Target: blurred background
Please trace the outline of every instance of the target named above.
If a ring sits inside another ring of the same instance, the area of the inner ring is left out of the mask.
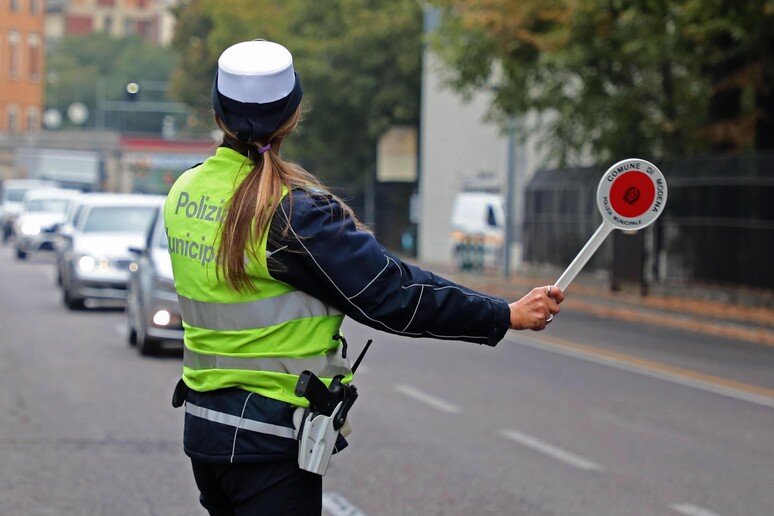
[[[303,125],[281,150],[347,200],[386,248],[476,289],[511,300],[556,279],[600,224],[595,191],[604,171],[623,158],[640,158],[658,165],[668,184],[668,205],[655,223],[640,231],[613,231],[572,286],[560,315],[544,333],[512,332],[489,353],[463,343],[402,339],[348,323],[347,336],[354,349],[372,337],[376,342],[358,373],[352,450],[335,458],[325,481],[324,511],[329,515],[403,514],[763,516],[774,505],[774,72],[774,0],[0,0],[0,217],[4,229],[0,263],[0,515],[203,515],[181,445],[182,412],[172,410],[168,400],[180,374],[182,330],[159,206],[176,177],[213,154],[220,140],[209,99],[219,54],[232,43],[257,38],[279,41],[291,51],[305,90]],[[116,225],[99,246],[87,231],[87,218]],[[105,217],[101,209],[120,205],[145,213],[133,228],[124,211]],[[35,206],[53,198],[68,209],[35,213]]]
[[[257,2],[233,0],[51,0],[8,2],[0,22],[0,179],[43,178],[90,190],[164,193],[181,172],[212,153],[216,140],[209,97],[218,54],[231,43],[258,37],[280,41],[292,50],[306,90],[304,128],[284,149],[288,157],[306,166],[349,200],[387,247],[426,262],[462,265],[459,234],[487,234],[486,267],[506,273],[567,264],[599,223],[593,198],[598,176],[613,162],[635,156],[655,162],[667,176],[671,197],[665,214],[653,228],[631,235],[616,231],[588,266],[604,274],[611,287],[652,288],[689,285],[774,289],[774,273],[768,263],[774,227],[774,161],[774,42],[771,1],[705,3],[699,0],[612,3],[593,0],[576,2],[398,1],[385,3],[360,0]],[[452,223],[460,203],[474,203],[477,222],[466,229]],[[487,200],[469,201],[463,193],[488,192]],[[497,216],[478,216],[479,205]]]

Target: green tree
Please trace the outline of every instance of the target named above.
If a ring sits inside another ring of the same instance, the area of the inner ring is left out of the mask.
[[[77,101],[85,104],[91,114],[85,125],[94,128],[99,122],[97,100],[126,100],[126,85],[131,82],[166,83],[177,64],[177,55],[173,50],[152,45],[138,37],[114,38],[102,33],[92,33],[87,35],[66,37],[56,46],[47,58],[47,75],[46,108],[55,108],[64,114],[70,104]],[[108,127],[147,132],[160,132],[163,113],[145,114],[114,111],[103,115]],[[167,100],[166,91],[140,92],[146,100]]]
[[[421,9],[415,0],[384,2],[373,0],[332,0],[324,2],[309,0],[190,0],[178,10],[178,27],[173,45],[182,52],[181,66],[174,72],[173,89],[179,98],[197,106],[201,117],[211,126],[210,92],[218,55],[230,44],[258,37],[279,42],[290,49],[305,90],[304,104],[306,113],[298,135],[283,145],[283,151],[291,158],[303,164],[331,185],[345,186],[349,193],[357,194],[361,191],[367,174],[373,172],[377,139],[393,124],[417,124],[419,109],[421,54]]]
[[[544,140],[560,163],[574,162],[587,152],[600,161],[633,154],[669,157],[710,150],[736,150],[754,147],[767,139],[748,128],[765,128],[763,122],[770,119],[770,84],[762,78],[771,76],[771,37],[772,0],[756,0],[749,2],[686,0],[440,0],[435,3],[445,10],[442,24],[432,39],[434,48],[449,66],[448,82],[461,92],[490,87],[494,94],[492,118],[501,121],[531,112],[542,114]]]

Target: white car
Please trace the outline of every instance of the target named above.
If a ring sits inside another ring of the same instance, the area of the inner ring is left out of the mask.
[[[21,208],[22,201],[27,191],[33,188],[58,187],[57,183],[51,181],[28,179],[11,179],[3,181],[0,187],[0,221],[2,221],[2,241],[4,242],[10,239],[13,234],[13,223]]]
[[[80,191],[69,189],[49,188],[45,189],[31,189],[27,191],[21,204],[21,208],[13,224],[14,243],[17,259],[25,260],[29,254],[44,250],[53,250],[54,235],[60,224],[64,222],[67,209],[73,199],[79,195]]]
[[[71,309],[84,309],[86,299],[126,302],[130,265],[136,260],[130,248],[143,246],[150,225],[154,222],[158,209],[164,202],[164,196],[137,194],[92,193],[78,196],[77,213],[69,230],[59,234],[58,251],[61,255],[61,286],[64,304]]]

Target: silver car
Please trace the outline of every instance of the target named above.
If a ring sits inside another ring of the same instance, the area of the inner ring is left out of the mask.
[[[163,207],[160,207],[143,246],[129,249],[135,254],[135,261],[130,267],[130,276],[126,309],[129,343],[136,346],[139,352],[144,355],[158,354],[164,341],[182,345],[183,331],[178,299],[175,289],[163,215]]]
[[[13,235],[13,224],[15,219],[19,212],[23,198],[27,191],[33,188],[54,188],[58,186],[56,182],[41,180],[10,179],[3,181],[0,185],[0,220],[2,223],[2,241],[5,242]]]
[[[17,259],[24,260],[29,254],[44,250],[53,250],[54,235],[58,226],[64,222],[68,207],[74,198],[81,194],[76,189],[32,189],[27,191],[22,202],[20,211],[13,224],[14,242]]]
[[[165,197],[136,194],[97,193],[79,195],[75,216],[70,229],[59,234],[58,251],[61,255],[60,278],[64,304],[71,309],[84,309],[86,300],[118,301],[122,303],[126,301],[130,267],[135,258],[128,248],[142,246],[154,218]]]

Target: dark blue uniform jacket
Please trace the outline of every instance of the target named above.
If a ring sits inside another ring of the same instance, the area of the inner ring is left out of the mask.
[[[291,200],[286,197],[273,221],[267,252],[269,269],[273,277],[289,284],[337,308],[353,319],[375,329],[405,336],[460,340],[483,344],[494,345],[502,339],[508,329],[510,317],[509,307],[504,300],[470,290],[415,266],[403,262],[380,245],[370,233],[357,230],[352,219],[345,216],[338,202],[322,194],[310,196],[300,190],[292,193],[292,213],[289,207]],[[281,234],[290,211],[290,228],[285,236]]]

